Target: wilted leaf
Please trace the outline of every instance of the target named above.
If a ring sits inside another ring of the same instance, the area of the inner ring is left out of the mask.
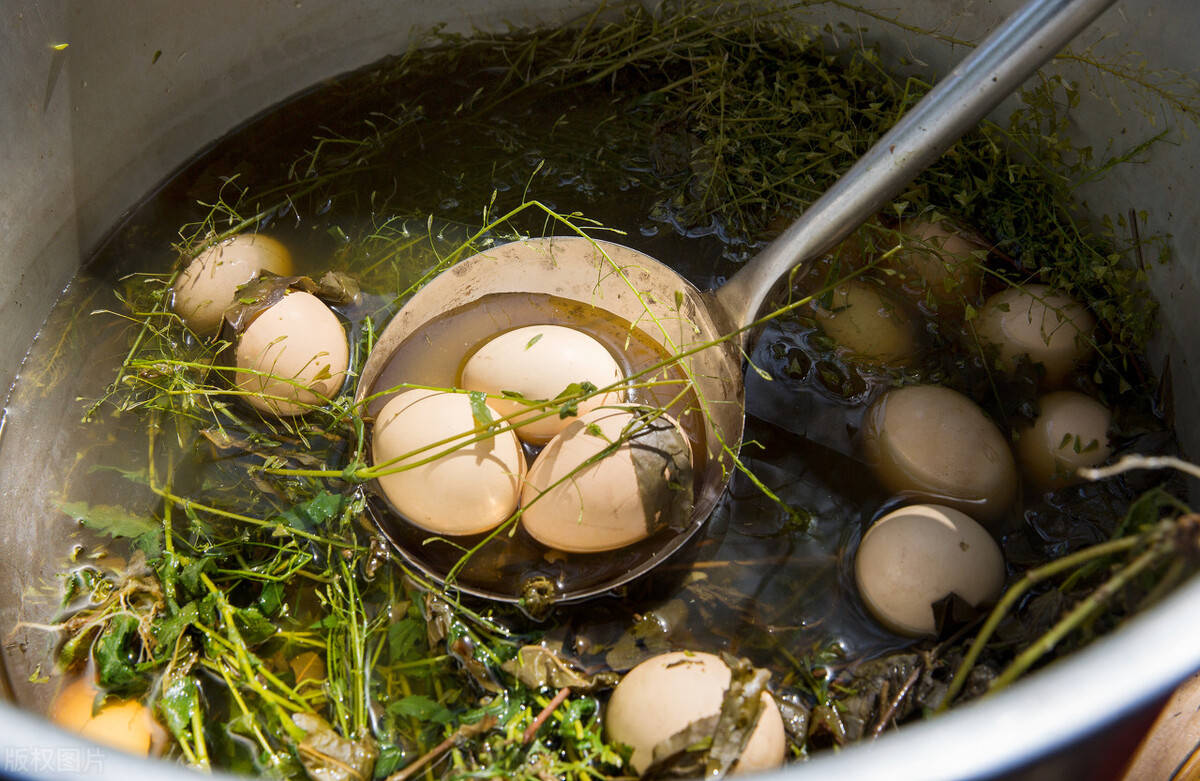
[[[542,645],[527,645],[522,648],[516,656],[503,664],[502,669],[515,677],[528,687],[535,689],[550,687],[555,689],[568,688],[577,691],[591,691],[614,686],[620,679],[619,674],[610,670],[589,675],[580,670],[552,649]]]
[[[372,778],[375,762],[378,756],[378,746],[371,737],[356,741],[347,740],[340,735],[324,720],[312,713],[295,713],[292,718],[295,724],[306,731],[306,735],[297,748],[297,752],[307,774],[315,781],[366,781]]]

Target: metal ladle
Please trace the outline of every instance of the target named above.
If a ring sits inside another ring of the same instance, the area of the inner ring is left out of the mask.
[[[691,523],[683,530],[656,535],[622,552],[614,573],[582,567],[583,575],[566,578],[516,576],[473,581],[465,569],[454,582],[465,593],[520,603],[534,586],[542,589],[539,600],[567,603],[607,593],[649,571],[686,543],[707,518],[732,477],[728,449],[736,454],[744,428],[742,357],[752,324],[770,293],[800,265],[821,256],[873,215],[1111,4],[1114,0],[1031,0],[1011,15],[868,151],[860,160],[773,242],[715,292],[701,292],[671,268],[636,250],[614,243],[579,237],[550,237],[503,244],[466,259],[436,277],[411,298],[381,334],[359,377],[358,401],[369,396],[398,346],[430,320],[491,294],[539,293],[588,304],[635,324],[672,355],[698,350],[682,359],[705,409],[704,429],[709,455],[698,479]],[[451,559],[432,553],[423,533],[402,523],[380,522],[380,527],[408,562],[439,582],[448,574]],[[482,568],[492,570],[501,565],[484,557]]]

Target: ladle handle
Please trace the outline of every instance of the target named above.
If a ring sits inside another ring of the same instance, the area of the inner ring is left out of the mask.
[[[725,283],[715,295],[733,325],[742,329],[754,321],[771,290],[797,266],[829,250],[878,211],[954,143],[1110,5],[1115,0],[1030,0],[1002,23],[872,147],[861,159],[774,241]]]

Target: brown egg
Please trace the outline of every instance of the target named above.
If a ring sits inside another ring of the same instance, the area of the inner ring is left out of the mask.
[[[1021,289],[1010,288],[992,296],[984,303],[975,322],[975,329],[980,341],[997,347],[1001,367],[1012,368],[1019,357],[1026,354],[1034,364],[1040,364],[1044,369],[1043,383],[1049,388],[1061,384],[1068,374],[1092,352],[1091,336],[1096,320],[1082,304],[1043,285],[1028,285]]]
[[[251,394],[242,397],[255,408],[283,416],[297,415],[324,404],[338,393],[343,383],[349,360],[349,349],[346,334],[336,315],[320,300],[307,292],[290,291],[278,302],[258,315],[240,335],[236,351],[236,387]]]
[[[463,366],[460,385],[465,389],[482,391],[492,396],[500,396],[503,391],[517,392],[529,401],[547,401],[553,399],[574,383],[590,382],[599,389],[621,380],[623,373],[613,357],[602,343],[581,331],[557,325],[536,325],[514,329],[492,338],[471,355]],[[567,426],[575,417],[563,418],[556,414],[517,427],[518,438],[533,444],[545,444]],[[620,392],[589,397],[578,403],[580,416],[600,406],[621,402]],[[488,401],[502,416],[514,415],[529,407],[519,401],[493,398]],[[547,411],[543,408],[529,412],[524,418],[533,417]]]
[[[1083,394],[1071,391],[1059,391],[1047,394],[1039,400],[1039,414],[1032,425],[1022,429],[1015,450],[1023,471],[1031,482],[1041,489],[1067,485],[1081,480],[1075,471],[1082,467],[1093,467],[1105,461],[1112,452],[1108,439],[1108,430],[1112,417],[1109,409],[1099,402]]]
[[[863,440],[866,457],[886,489],[899,494],[955,507],[984,522],[995,521],[1002,517],[1015,498],[1018,484],[1014,461],[1005,437],[977,405],[965,396],[947,388],[931,385],[914,385],[891,390],[878,399],[868,410],[863,423]]]
[[[512,431],[505,431],[454,450],[449,449],[476,436],[478,426],[467,394],[415,389],[396,394],[381,410],[374,425],[371,464],[380,466],[398,458],[394,466],[413,464],[445,452],[435,460],[378,478],[379,485],[397,511],[415,525],[441,535],[464,535],[480,533],[493,529],[516,511],[525,462],[521,447]],[[421,449],[450,438],[451,442],[417,453]]]
[[[98,710],[93,711],[98,691],[87,678],[79,678],[62,690],[51,705],[50,716],[55,723],[86,738],[131,754],[145,756],[163,739],[163,730],[153,718],[148,709],[136,700],[106,699]]]
[[[681,527],[689,521],[692,507],[691,445],[677,423],[666,414],[647,423],[630,409],[598,409],[574,421],[542,450],[530,469],[521,496],[523,525],[532,537],[548,547],[569,552],[588,553],[612,550],[638,542],[664,526]],[[616,442],[622,442],[614,451],[587,464]]]
[[[900,233],[904,248],[889,258],[888,264],[905,276],[903,286],[924,300],[930,295],[937,304],[960,308],[963,302],[975,302],[981,294],[982,277],[981,266],[987,249],[969,230],[955,228],[949,225],[922,220],[904,225]]]
[[[860,594],[873,616],[892,631],[910,636],[933,635],[937,630],[932,605],[953,593],[974,607],[996,600],[1003,587],[1005,572],[1003,556],[997,543],[985,529],[964,513],[949,507],[934,505],[912,505],[889,513],[875,522],[863,537],[855,557],[855,579]]]
[[[235,303],[237,289],[255,279],[266,271],[282,276],[290,275],[294,269],[290,254],[280,242],[262,234],[240,234],[210,247],[196,256],[178,277],[172,289],[173,308],[193,331],[202,336],[211,336],[219,331],[224,311]]]
[[[814,301],[812,308],[817,321],[824,333],[856,358],[870,363],[897,364],[907,362],[918,350],[917,324],[907,305],[895,299],[879,286],[865,282],[852,280],[836,286],[827,301]]]
[[[633,748],[630,764],[640,776],[652,764],[654,746],[685,728],[694,721],[718,714],[732,677],[727,665],[716,655],[696,652],[674,652],[660,655],[640,663],[626,674],[613,692],[605,712],[605,727],[610,740]],[[733,771],[737,774],[773,769],[783,763],[786,750],[786,739],[782,718],[772,697],[764,691],[759,719]]]

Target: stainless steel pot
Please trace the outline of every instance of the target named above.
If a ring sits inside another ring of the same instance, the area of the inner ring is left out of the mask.
[[[0,389],[17,378],[25,351],[81,260],[123,212],[204,144],[295,91],[403,48],[411,31],[446,21],[455,29],[566,19],[593,4],[574,0],[458,0],[436,4],[397,0],[272,0],[251,4],[228,0],[194,3],[173,0],[73,3],[63,0],[4,0],[0,41],[0,327]],[[1200,667],[1200,582],[1194,581],[1113,635],[999,695],[879,740],[779,772],[778,778],[811,778],[826,772],[844,778],[1088,777],[1105,770],[1105,752],[1136,736],[1141,716],[1174,683]],[[1151,285],[1162,306],[1163,326],[1153,354],[1159,365],[1170,354],[1178,429],[1187,452],[1200,454],[1200,409],[1189,403],[1200,386],[1200,351],[1188,338],[1200,332],[1194,300],[1200,290],[1200,192],[1194,143],[1177,132],[1179,144],[1162,144],[1138,164],[1123,167],[1082,193],[1096,214],[1148,210],[1150,231],[1171,234],[1172,264],[1151,267]],[[50,636],[14,627],[23,619],[22,598],[54,581],[63,535],[35,476],[62,469],[73,454],[59,451],[58,421],[78,414],[73,399],[52,393],[40,402],[38,421],[6,418],[0,429],[0,448],[21,448],[23,464],[0,473],[0,629],[7,672],[3,690],[16,702],[36,709],[46,687],[26,682],[38,662],[48,659]],[[810,8],[817,20],[862,25],[902,67],[930,76],[962,56],[948,40],[976,40],[1017,5],[1016,0],[866,0],[860,5],[944,33],[941,43],[839,7]],[[1145,53],[1151,68],[1194,73],[1200,65],[1200,8],[1191,0],[1121,2],[1075,44],[1108,61],[1136,63],[1135,52]],[[0,774],[65,775],[74,756],[103,776],[173,772],[90,746],[11,706],[0,704]],[[1102,149],[1110,139],[1148,137],[1166,116],[1155,100],[1073,60],[1055,65],[1085,88],[1073,115],[1080,140]]]

